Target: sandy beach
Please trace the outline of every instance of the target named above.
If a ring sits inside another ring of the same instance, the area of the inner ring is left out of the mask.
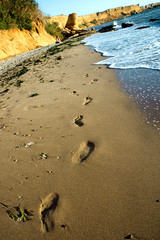
[[[122,91],[115,72],[102,65],[92,65],[104,58],[79,42],[73,46],[53,55],[43,56],[39,59],[33,59],[10,71],[8,76],[12,76],[22,68],[28,69],[25,74],[18,75],[12,79],[4,86],[0,88],[0,186],[1,190],[0,205],[0,240],[38,240],[42,239],[51,240],[116,240],[127,239],[156,240],[160,239],[160,190],[159,186],[160,180],[160,138],[155,130],[144,122],[135,105]],[[25,212],[25,222],[14,219],[12,213],[16,216],[23,211]]]

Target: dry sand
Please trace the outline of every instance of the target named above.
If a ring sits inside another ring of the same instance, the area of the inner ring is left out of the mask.
[[[127,239],[156,240],[160,239],[160,151],[159,146],[160,140],[159,136],[151,127],[144,123],[135,106],[121,90],[114,71],[107,69],[103,66],[91,65],[103,58],[97,53],[80,44],[80,45],[66,50],[59,54],[50,56],[37,64],[28,66],[29,71],[18,78],[23,81],[20,87],[10,86],[8,92],[0,95],[0,124],[1,128],[0,135],[0,186],[1,190],[0,203],[0,240],[38,240],[42,239],[51,240],[116,240]],[[6,212],[17,206],[34,212],[29,221],[23,222],[13,221]],[[87,99],[91,100],[87,105],[83,104]],[[36,92],[40,95],[28,97]],[[56,56],[61,56],[60,60],[56,60]]]

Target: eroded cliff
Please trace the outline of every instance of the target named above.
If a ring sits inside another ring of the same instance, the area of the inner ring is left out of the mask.
[[[44,46],[51,44],[52,44],[56,41],[55,38],[48,34],[45,30],[42,22],[40,21],[35,24],[34,25],[34,31],[30,31],[26,30],[21,31],[21,30],[16,28],[7,30],[0,30],[0,60],[19,54],[32,50],[39,47]]]

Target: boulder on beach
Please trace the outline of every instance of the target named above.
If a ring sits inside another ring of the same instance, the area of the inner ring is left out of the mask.
[[[69,14],[67,22],[65,26],[65,28],[72,29],[77,29],[78,27],[78,17],[76,13],[71,13],[73,14]]]

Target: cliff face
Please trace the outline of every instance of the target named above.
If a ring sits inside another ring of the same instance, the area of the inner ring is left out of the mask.
[[[18,29],[2,30],[0,30],[0,60],[19,54],[35,49],[35,48],[52,44],[56,41],[53,37],[46,32],[42,23],[43,22],[39,22],[35,24],[34,25],[35,30],[30,32],[31,31],[24,30],[22,31]]]
[[[59,27],[61,28],[65,28],[66,22],[67,24],[68,16],[64,15],[58,15],[60,16],[49,17],[47,20],[47,22],[51,23],[54,22],[58,22],[59,23]]]
[[[132,14],[138,13],[142,11],[142,10],[139,5],[131,5],[133,6],[121,7],[116,8],[105,10],[107,11],[91,14],[89,15],[79,16],[77,20],[78,20],[78,26],[83,29],[89,27],[93,26],[107,22],[121,18],[122,18],[125,16],[129,16]],[[64,15],[60,15],[60,16],[51,17],[49,21],[51,22],[55,21],[59,22],[59,26],[64,28],[67,22],[68,17]]]
[[[125,16],[129,16],[134,13],[138,13],[141,12],[141,9],[139,5],[131,5],[133,6],[121,7],[115,8],[106,10],[106,11],[84,16],[78,17],[79,25],[84,26],[82,25],[86,26],[85,25],[90,27],[96,25],[100,24],[114,20],[121,18],[123,18]]]

